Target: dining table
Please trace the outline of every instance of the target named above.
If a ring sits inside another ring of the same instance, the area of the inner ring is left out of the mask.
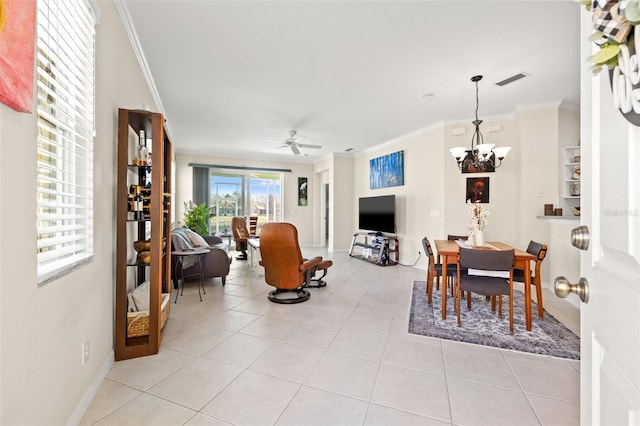
[[[536,257],[528,252],[515,248],[502,242],[488,242],[482,246],[469,246],[469,248],[485,250],[514,250],[515,255],[513,268],[523,269],[525,283],[524,287],[525,299],[525,310],[526,330],[531,332],[532,326],[531,293],[531,269],[530,262],[536,261]],[[447,264],[457,264],[459,261],[459,253],[461,245],[458,241],[452,240],[434,240],[438,256],[441,260],[442,264],[442,282],[447,283]],[[447,284],[441,285],[442,291],[442,319],[446,320],[447,288]],[[467,244],[462,241],[462,245]]]

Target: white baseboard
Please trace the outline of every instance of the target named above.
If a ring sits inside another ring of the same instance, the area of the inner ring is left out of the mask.
[[[113,366],[115,360],[113,351],[112,350],[103,363],[98,373],[87,390],[86,391],[67,422],[67,426],[78,425],[94,398],[97,392],[112,366]]]

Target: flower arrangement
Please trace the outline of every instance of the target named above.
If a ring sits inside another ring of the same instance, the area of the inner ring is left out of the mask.
[[[472,218],[469,228],[472,233],[475,230],[483,230],[488,223],[488,217],[490,213],[487,208],[477,201],[476,203],[470,203],[469,212]]]

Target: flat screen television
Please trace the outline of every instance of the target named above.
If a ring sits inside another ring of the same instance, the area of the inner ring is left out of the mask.
[[[360,230],[364,230],[391,233],[396,233],[395,222],[395,195],[387,195],[389,196],[365,197],[359,198],[359,222],[358,226]]]

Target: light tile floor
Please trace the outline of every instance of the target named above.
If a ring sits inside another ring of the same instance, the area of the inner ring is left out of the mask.
[[[293,305],[278,305],[267,300],[266,293],[272,289],[244,262],[234,260],[225,288],[218,279],[206,281],[206,294],[200,303],[195,282],[190,283],[172,307],[159,355],[115,362],[82,420],[83,425],[452,425],[579,425],[579,362],[417,336],[406,333],[413,280],[425,280],[424,270],[406,266],[379,267],[337,252],[330,255],[316,249],[302,249],[306,256],[320,254],[334,261],[324,289],[313,289],[309,302]],[[579,310],[547,291],[544,300],[547,310],[578,332]]]

